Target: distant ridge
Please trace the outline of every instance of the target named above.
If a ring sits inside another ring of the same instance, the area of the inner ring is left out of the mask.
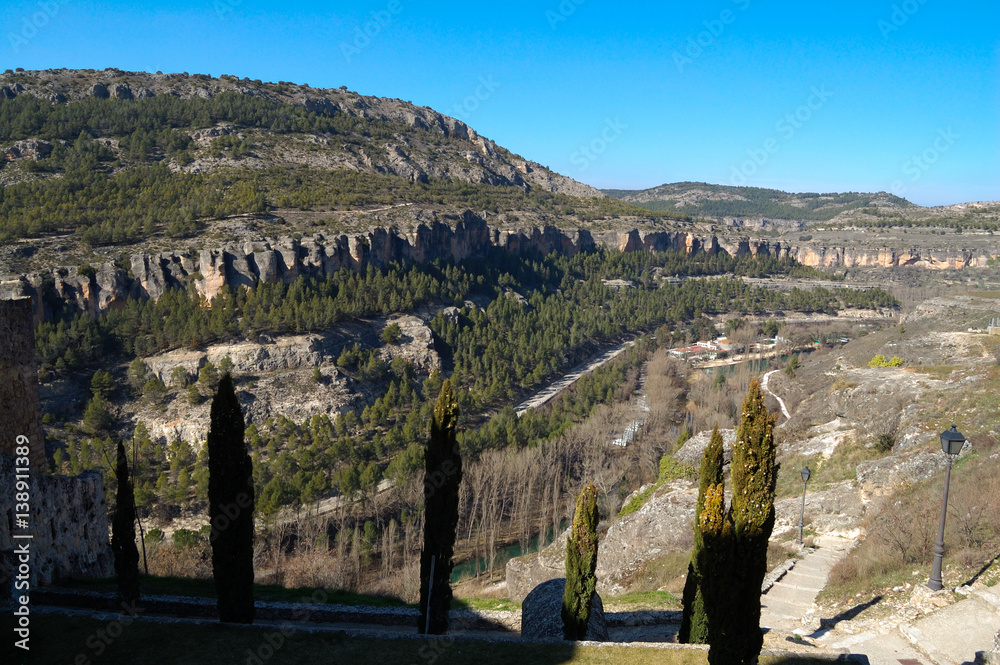
[[[848,212],[865,208],[875,209],[882,213],[901,211],[915,206],[909,201],[885,192],[871,193],[790,193],[778,190],[752,187],[718,185],[700,182],[680,182],[665,184],[645,190],[630,190],[610,189],[602,190],[605,194],[651,210],[672,212],[698,217],[729,221],[740,219],[751,220],[783,220],[803,223],[829,221]]]

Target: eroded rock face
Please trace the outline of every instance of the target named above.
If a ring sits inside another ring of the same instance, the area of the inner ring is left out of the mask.
[[[467,210],[454,225],[423,219],[410,230],[376,227],[360,233],[258,239],[228,243],[220,247],[152,254],[138,253],[130,257],[128,271],[109,263],[94,265],[98,275],[80,275],[72,266],[19,276],[0,284],[1,290],[33,297],[38,318],[51,317],[39,298],[50,275],[57,293],[74,309],[96,313],[121,302],[128,296],[158,299],[167,290],[192,284],[209,300],[228,287],[251,288],[260,283],[290,282],[303,275],[322,278],[345,268],[360,271],[371,265],[379,267],[395,262],[421,264],[437,259],[457,261],[486,256],[494,247],[514,254],[558,252],[571,255],[599,246],[624,251],[680,251],[690,253],[727,253],[734,256],[791,256],[808,265],[908,265],[916,250],[907,254],[885,249],[891,259],[852,259],[849,250],[837,249],[818,257],[813,249],[798,250],[779,243],[745,238],[731,239],[696,235],[683,231],[612,231],[595,234],[583,229],[567,230],[552,226],[520,228],[491,226],[480,216]],[[953,268],[984,265],[990,256],[926,252],[916,264],[929,268]]]
[[[978,253],[968,250],[952,250],[877,248],[842,247],[803,247],[791,250],[791,256],[804,265],[815,267],[875,267],[886,268],[911,266],[928,269],[959,269],[967,267],[983,267],[991,257],[986,253]]]
[[[944,471],[947,462],[944,451],[938,450],[928,450],[924,449],[897,454],[876,460],[863,462],[857,466],[857,475],[862,496],[865,500],[894,494],[905,486],[909,486],[928,479]],[[966,450],[971,449],[967,441]]]
[[[526,638],[559,640],[563,638],[562,603],[566,582],[565,578],[556,578],[540,584],[527,594],[522,603],[521,626],[521,635]],[[595,591],[592,601],[592,606],[585,639],[589,641],[608,641],[609,638],[602,600]]]

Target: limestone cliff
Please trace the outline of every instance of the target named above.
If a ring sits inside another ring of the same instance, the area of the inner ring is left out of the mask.
[[[792,247],[785,243],[745,237],[722,237],[711,234],[701,235],[682,230],[658,231],[639,230],[594,232],[584,229],[567,230],[553,226],[521,228],[491,226],[480,216],[467,210],[454,226],[439,221],[423,222],[407,230],[377,227],[351,234],[266,238],[227,243],[215,248],[132,255],[126,268],[107,261],[84,275],[74,266],[10,277],[0,283],[0,299],[32,296],[36,320],[51,318],[54,301],[93,315],[120,305],[129,297],[158,299],[167,289],[193,286],[209,300],[227,286],[251,288],[258,283],[290,282],[302,275],[322,277],[342,269],[361,270],[369,265],[383,266],[391,262],[425,263],[436,258],[457,261],[484,256],[494,248],[516,254],[561,252],[571,255],[597,246],[624,252],[673,250],[694,253],[790,257],[807,266],[833,268],[916,266],[929,269],[956,269],[985,266],[991,257],[987,251],[802,247]]]

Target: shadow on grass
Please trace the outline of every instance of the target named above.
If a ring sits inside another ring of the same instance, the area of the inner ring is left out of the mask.
[[[538,644],[462,640],[454,637],[380,636],[351,637],[342,632],[309,633],[297,630],[294,622],[245,626],[159,622],[143,618],[127,622],[114,619],[112,615],[83,617],[42,614],[33,617],[31,651],[23,654],[0,651],[4,665],[22,665],[79,663],[165,665],[261,665],[268,663],[362,663],[368,665],[402,665],[410,663],[449,665],[464,663],[489,663],[493,665],[507,665],[611,662],[588,659],[577,660],[579,648],[571,644]],[[644,658],[633,662],[654,664],[656,660]],[[668,661],[679,665],[694,661]]]
[[[313,596],[315,592],[322,591],[326,598],[325,603],[355,606],[361,605],[376,607],[417,607],[397,597],[380,595],[366,595],[340,590],[313,588],[287,588],[276,585],[254,584],[254,599],[260,601],[283,602],[300,602]],[[168,595],[204,598],[216,598],[216,590],[213,580],[176,577],[163,577],[140,574],[140,587],[143,595]],[[116,577],[90,579],[73,579],[65,581],[59,585],[67,588],[109,592],[115,592],[117,588]]]

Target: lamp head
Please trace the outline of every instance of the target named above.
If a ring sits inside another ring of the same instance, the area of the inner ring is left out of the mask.
[[[953,424],[951,428],[941,433],[940,437],[942,449],[946,454],[953,455],[958,455],[962,449],[966,439],[957,429],[956,425]]]

